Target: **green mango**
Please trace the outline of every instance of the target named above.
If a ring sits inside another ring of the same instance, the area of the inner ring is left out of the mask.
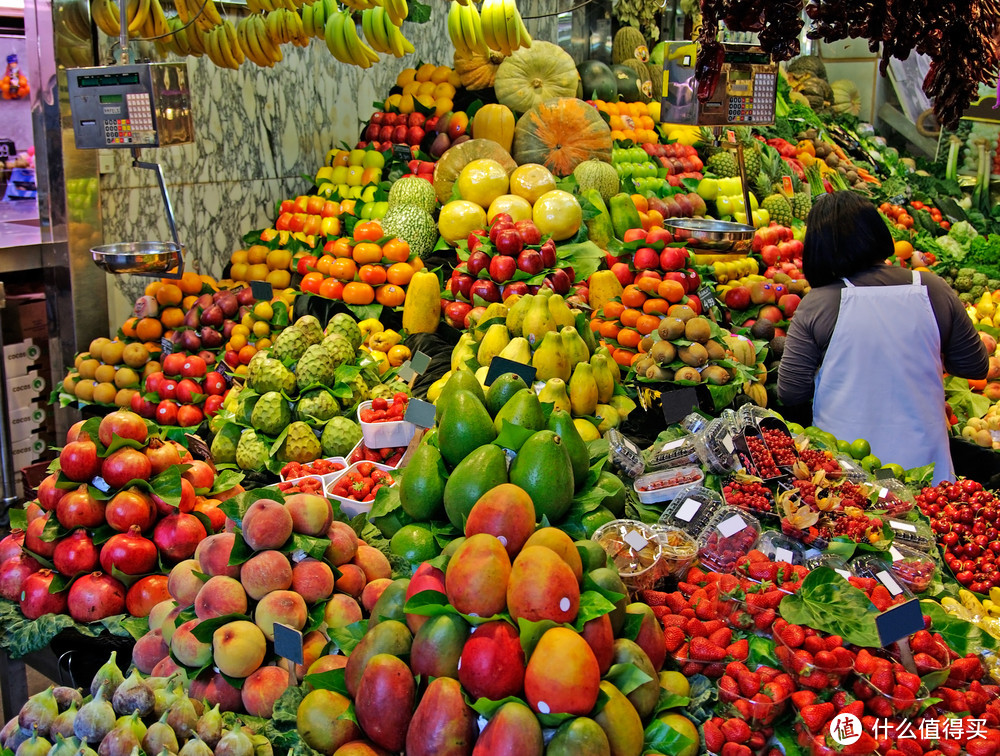
[[[479,447],[492,442],[497,437],[492,421],[482,401],[472,393],[461,388],[448,398],[446,409],[439,423],[438,443],[441,454],[448,466],[453,468]]]
[[[602,503],[602,506],[606,507],[616,516],[620,516],[624,513],[627,496],[627,492],[624,484],[618,476],[608,471],[604,470],[600,474],[596,485],[606,488],[610,487],[614,489],[614,493],[607,496]]]
[[[563,410],[554,410],[549,417],[548,428],[559,436],[570,458],[574,480],[574,487],[577,491],[584,485],[589,474],[590,459],[588,447],[580,435],[571,415]]]
[[[525,441],[511,465],[509,473],[510,481],[527,492],[534,503],[536,516],[540,520],[544,514],[550,523],[555,523],[563,517],[571,504],[574,488],[573,466],[568,452],[560,437],[551,430],[543,430],[535,433]]]
[[[508,482],[508,478],[505,453],[500,447],[488,443],[473,451],[453,469],[444,490],[444,508],[449,520],[455,527],[464,532],[465,522],[471,509],[482,495],[495,486]]]
[[[500,409],[495,416],[494,423],[495,430],[499,435],[504,421],[535,431],[542,430],[545,426],[545,418],[537,395],[529,388],[523,388],[515,393],[510,398]]]
[[[603,729],[595,720],[585,717],[577,717],[563,723],[556,732],[549,743],[546,750],[546,756],[611,756],[609,741]]]
[[[591,579],[599,586],[608,591],[621,594],[622,598],[615,603],[615,608],[609,615],[614,635],[618,637],[626,618],[626,608],[628,604],[628,592],[617,571],[604,567],[600,567],[589,572]]]
[[[633,641],[623,638],[618,638],[613,645],[613,664],[621,664],[632,663],[641,671],[650,677],[648,681],[629,692],[626,696],[642,720],[646,721],[654,712],[659,699],[660,690],[657,672],[645,651]]]
[[[415,450],[402,474],[402,478],[399,483],[399,495],[401,507],[406,514],[418,520],[429,520],[438,516],[442,508],[445,483],[440,470],[444,461],[438,448],[422,442]]]
[[[589,572],[592,570],[607,566],[607,555],[602,546],[595,541],[589,539],[574,541],[577,550],[580,555],[584,571]]]
[[[523,378],[515,373],[507,373],[497,377],[486,392],[486,407],[490,415],[495,418],[500,410],[518,391],[528,388]]]

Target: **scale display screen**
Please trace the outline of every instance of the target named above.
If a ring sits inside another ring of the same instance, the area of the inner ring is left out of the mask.
[[[119,94],[111,94],[107,95],[100,95],[99,100],[100,104],[114,104],[123,102],[123,95]]]
[[[77,84],[82,88],[135,85],[140,84],[140,78],[138,73],[125,73],[123,74],[101,74],[86,76],[81,76],[77,78]]]

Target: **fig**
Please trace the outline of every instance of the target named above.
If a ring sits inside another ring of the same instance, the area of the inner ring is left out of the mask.
[[[31,736],[20,744],[16,750],[16,756],[46,756],[53,745],[47,739],[39,735],[37,728],[33,728]]]
[[[33,734],[35,731],[40,738],[47,738],[52,724],[59,712],[57,703],[53,693],[52,687],[30,697],[22,707],[18,715],[18,725],[26,733]]]
[[[77,715],[78,707],[77,703],[73,701],[66,710],[60,713],[53,722],[50,729],[50,738],[59,735],[65,738],[72,738],[74,735],[74,722]]]
[[[53,687],[53,693],[60,711],[62,712],[69,708],[73,702],[78,706],[82,705],[84,701],[83,697],[78,689],[65,686]]]
[[[175,689],[175,699],[166,712],[166,722],[174,731],[180,740],[186,740],[196,730],[198,715],[191,699],[179,687]]]
[[[129,756],[133,750],[139,747],[140,741],[132,727],[126,723],[115,727],[102,739],[98,749],[99,756]]]
[[[196,735],[211,748],[214,749],[222,735],[222,720],[220,708],[217,703],[213,708],[206,710],[199,719],[196,726]]]
[[[254,746],[251,739],[238,723],[235,728],[225,732],[214,749],[215,756],[254,756]]]
[[[115,713],[111,703],[106,700],[103,686],[97,686],[97,691],[92,700],[80,707],[74,720],[74,735],[85,743],[99,743],[115,726]]]
[[[57,732],[54,736],[52,747],[48,753],[48,756],[73,756],[80,749],[80,741],[74,737],[69,737],[65,738]]]
[[[162,751],[167,751],[176,754],[179,750],[179,746],[177,736],[166,720],[168,714],[164,712],[160,719],[149,726],[146,734],[142,741],[142,749],[147,754],[158,754]]]
[[[118,687],[124,680],[124,676],[117,664],[116,658],[117,652],[113,650],[107,662],[99,668],[91,684],[90,691],[91,695],[96,696],[99,689],[103,691],[103,697],[105,701],[110,701]]]
[[[178,756],[213,756],[213,751],[208,745],[195,734],[185,743]]]
[[[152,712],[154,704],[154,691],[139,674],[137,669],[133,669],[132,672],[116,690],[112,699],[113,708],[120,715],[125,715],[136,711],[141,718]]]

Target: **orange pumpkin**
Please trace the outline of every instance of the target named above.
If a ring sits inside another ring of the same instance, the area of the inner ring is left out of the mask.
[[[518,164],[537,163],[545,165],[553,174],[563,177],[568,176],[579,163],[589,159],[596,159],[611,162],[612,139],[610,128],[595,108],[577,98],[557,98],[537,105],[527,112],[518,121],[515,129],[513,157]]]

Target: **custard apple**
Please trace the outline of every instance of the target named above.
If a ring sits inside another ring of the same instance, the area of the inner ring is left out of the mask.
[[[323,389],[312,391],[300,397],[296,409],[297,419],[307,422],[311,421],[326,421],[337,415],[339,411],[339,404],[330,392]]]
[[[308,348],[296,366],[296,377],[299,390],[315,385],[332,386],[334,382],[334,374],[337,366],[332,359],[326,347],[322,344],[314,344]]]
[[[362,432],[360,426],[354,421],[346,417],[333,417],[324,427],[321,438],[323,456],[337,456],[346,457],[362,438]]]
[[[347,383],[352,391],[352,397],[350,401],[351,406],[357,405],[358,403],[369,400],[371,397],[370,390],[362,375],[360,373]]]
[[[226,423],[220,430],[213,439],[210,449],[214,462],[218,463],[231,464],[236,462],[236,457],[237,445],[241,436],[242,428],[234,423]]]
[[[322,326],[319,320],[313,315],[304,315],[295,322],[294,327],[298,328],[304,335],[307,341],[308,345],[318,344],[322,340],[324,335]]]
[[[242,425],[249,426],[251,423],[252,412],[260,396],[249,389],[240,391],[234,404],[233,409],[234,418],[236,422]]]
[[[263,439],[252,429],[243,430],[236,448],[235,455],[236,464],[242,469],[258,471],[264,468],[269,456],[269,450],[267,442]]]
[[[253,410],[251,418],[251,425],[256,430],[270,436],[277,436],[291,421],[291,412],[287,400],[279,393],[271,391],[262,395]]]
[[[322,343],[335,364],[335,368],[343,364],[353,364],[356,356],[356,351],[347,338],[338,333],[334,333],[325,337]]]
[[[283,463],[294,461],[302,463],[307,463],[318,459],[322,452],[321,443],[310,426],[298,420],[290,425],[286,436],[282,442],[277,453],[278,460]]]
[[[304,332],[299,327],[295,326],[283,329],[278,335],[271,348],[271,355],[275,360],[297,362],[310,344]]]
[[[328,337],[331,333],[338,333],[346,337],[351,344],[353,349],[358,349],[363,342],[363,337],[360,329],[357,323],[350,315],[343,313],[338,313],[331,319],[326,328],[325,333]]]
[[[371,388],[371,399],[382,397],[390,400],[396,392],[401,392],[411,396],[411,391],[408,385],[398,380],[394,380],[388,383],[380,383]]]
[[[247,375],[248,381],[251,381],[256,374],[263,362],[270,357],[270,349],[261,349],[255,353],[247,365]]]

